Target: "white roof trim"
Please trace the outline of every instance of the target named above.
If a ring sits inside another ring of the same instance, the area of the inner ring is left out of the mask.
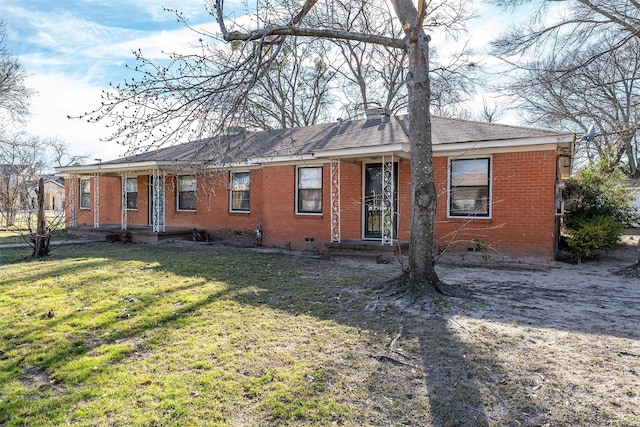
[[[150,170],[160,168],[176,168],[188,164],[187,162],[167,161],[154,161],[134,162],[126,161],[122,163],[105,163],[86,165],[59,167],[55,168],[56,176],[66,176],[78,174],[113,173],[124,171],[141,170]]]
[[[397,143],[399,144],[389,144],[371,147],[359,147],[340,149],[318,151],[313,153],[314,157],[319,158],[328,158],[351,157],[373,156],[391,153],[402,152],[408,153],[410,149],[410,144]]]
[[[555,144],[562,143],[568,143],[574,141],[574,134],[557,135],[529,138],[523,138],[507,140],[495,140],[472,142],[437,144],[433,144],[433,152],[452,151],[467,151],[494,148],[510,148],[530,146]]]

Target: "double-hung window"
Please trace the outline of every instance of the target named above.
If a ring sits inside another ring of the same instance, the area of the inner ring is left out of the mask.
[[[126,198],[126,208],[129,210],[134,210],[138,209],[138,177],[132,178],[126,178],[125,184]]]
[[[297,200],[297,213],[310,214],[318,214],[322,213],[322,167],[299,167],[297,170],[297,192],[296,196]]]
[[[490,217],[490,181],[491,177],[490,158],[474,158],[472,159],[454,159],[450,161],[449,202],[449,215],[453,217]]]
[[[182,175],[178,177],[177,193],[178,203],[178,210],[183,211],[195,211],[197,198],[196,197],[197,184],[196,177],[192,175]]]
[[[90,193],[91,187],[89,178],[84,178],[80,180],[79,184],[80,186],[80,209],[90,209]]]
[[[250,208],[250,172],[231,172],[230,179],[230,211],[235,212],[249,212]]]

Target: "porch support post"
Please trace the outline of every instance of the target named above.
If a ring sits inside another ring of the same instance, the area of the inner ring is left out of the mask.
[[[127,171],[121,173],[121,188],[122,186],[121,193],[121,230],[127,230],[128,223],[127,200],[127,190],[126,186],[127,180]]]
[[[97,173],[93,175],[94,181],[94,201],[93,205],[94,221],[94,228],[99,230],[100,226],[99,212],[100,204],[100,189],[99,185],[100,179],[100,174]]]
[[[152,203],[153,207],[152,216],[152,224],[153,232],[165,232],[165,205],[164,200],[165,188],[165,179],[164,172],[154,168],[152,178],[153,182],[152,187]]]
[[[393,245],[394,236],[394,218],[395,214],[394,209],[394,190],[395,186],[394,179],[394,156],[382,158],[382,212],[382,245]]]
[[[69,182],[69,200],[66,202],[68,206],[69,217],[66,222],[69,227],[77,227],[78,207],[80,202],[78,197],[79,191],[79,187],[80,183],[77,174],[71,174]]]
[[[340,159],[331,159],[330,164],[330,181],[331,189],[330,187],[331,201],[331,242],[341,242],[341,226],[340,222],[341,218],[340,195]]]

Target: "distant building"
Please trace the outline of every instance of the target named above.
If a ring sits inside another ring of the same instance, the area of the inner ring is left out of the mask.
[[[53,175],[43,175],[44,183],[44,205],[45,210],[58,211],[64,210],[65,206],[65,199],[64,178]],[[29,188],[28,196],[30,201],[29,206],[30,209],[37,209],[37,194],[36,192],[39,185],[37,180]]]

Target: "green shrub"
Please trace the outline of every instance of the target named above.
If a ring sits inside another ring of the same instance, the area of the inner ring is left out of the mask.
[[[624,228],[620,223],[609,217],[598,216],[598,217],[587,219],[582,219],[574,224],[574,228],[567,239],[567,243],[575,257],[578,263],[591,256],[593,251],[600,249],[609,250],[614,248],[619,242]]]
[[[611,171],[602,169],[603,165],[597,162],[592,162],[576,176],[566,180],[563,192],[567,212],[565,218],[565,225],[570,229],[578,229],[581,222],[598,217],[608,217],[620,224],[628,226],[639,220],[638,212],[632,204],[633,196],[622,188],[620,181],[626,177],[620,170]]]

